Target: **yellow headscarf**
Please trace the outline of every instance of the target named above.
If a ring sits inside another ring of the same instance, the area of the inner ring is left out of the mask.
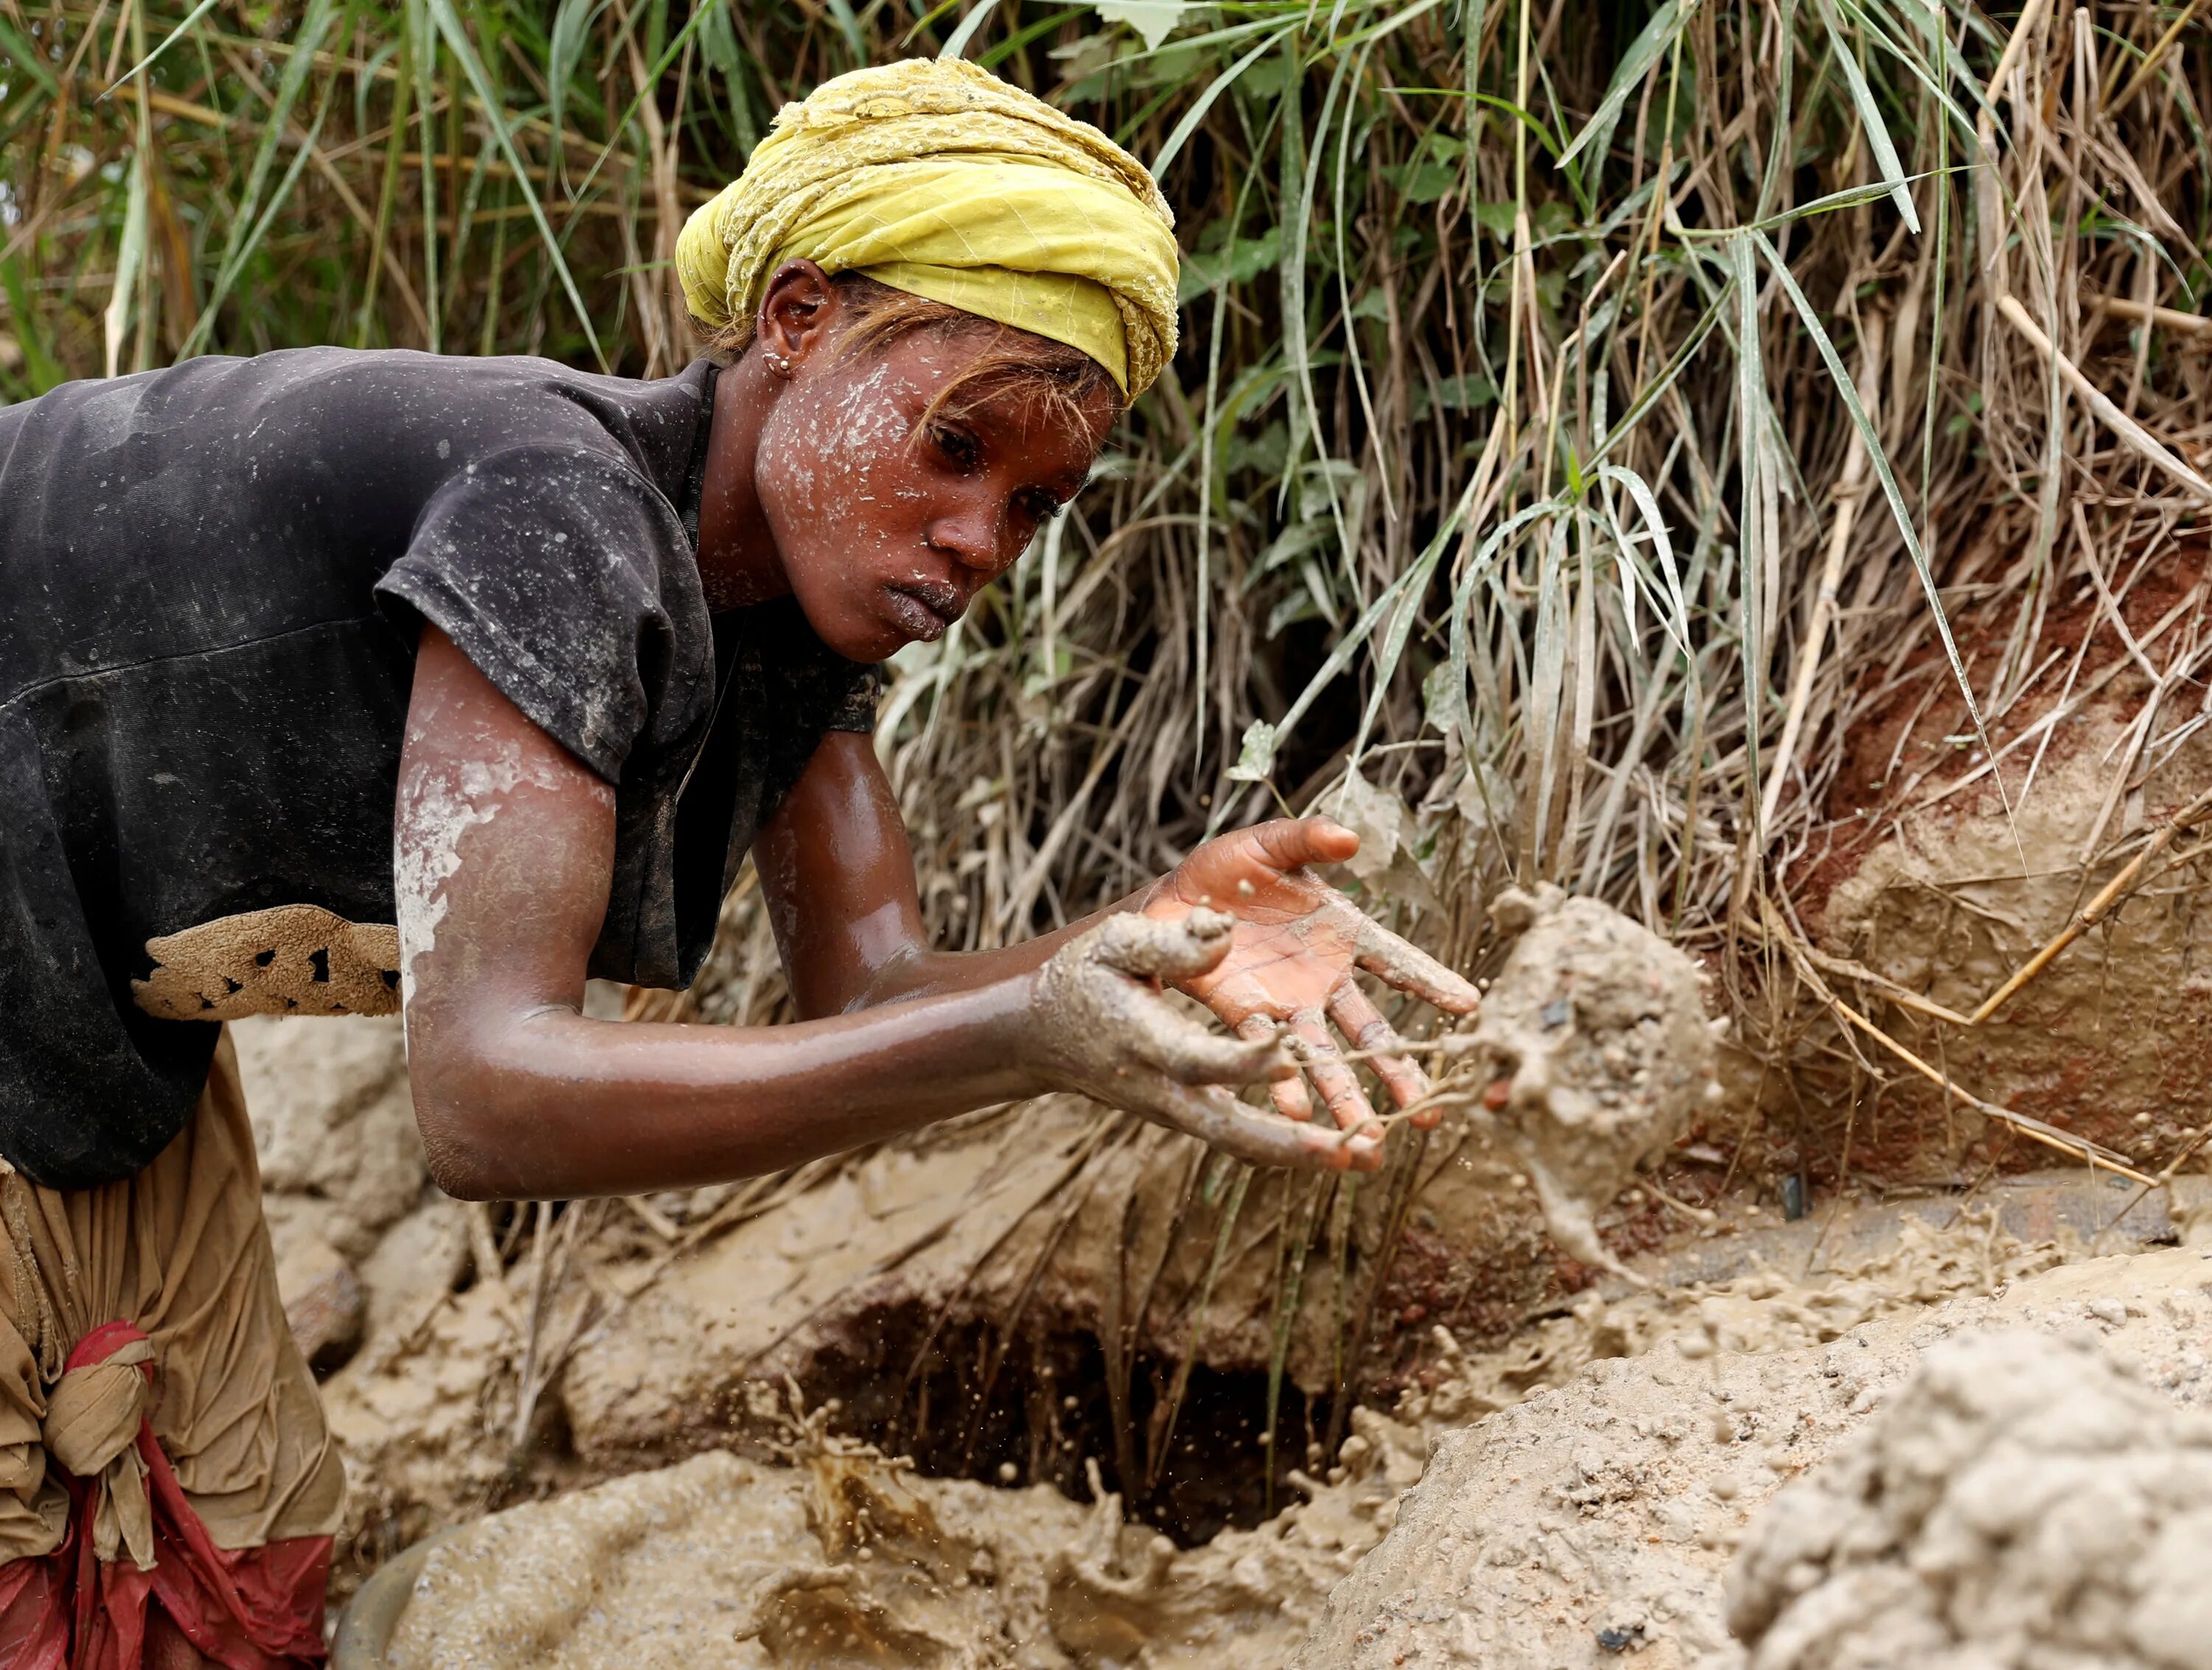
[[[690,313],[714,329],[754,314],[772,275],[787,259],[809,258],[830,273],[854,270],[890,286],[1071,345],[1100,361],[1132,399],[1152,383],[1176,349],[1177,258],[1171,214],[1148,171],[1100,131],[963,60],[921,59],[854,71],[822,84],[805,101],[786,105],[741,177],[690,217],[678,240],[675,264]]]

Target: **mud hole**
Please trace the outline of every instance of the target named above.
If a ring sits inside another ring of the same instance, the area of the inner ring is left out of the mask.
[[[1824,1196],[1815,1216],[1782,1222],[1768,1180],[1729,1164],[1694,969],[1553,897],[1516,913],[1534,975],[1495,981],[1486,1015],[1441,1082],[1451,1110],[1434,1133],[1400,1133],[1386,1172],[1362,1180],[1246,1172],[1183,1139],[1062,1097],[975,1117],[779,1178],[643,1201],[482,1210],[438,1198],[395,1132],[405,1091],[391,1033],[332,1022],[241,1027],[290,1315],[318,1358],[352,1488],[337,1594],[392,1563],[391,1663],[461,1667],[626,1663],[1087,1667],[1470,1663],[1730,1662],[1721,1585],[1747,1511],[1865,1412],[1790,1433],[1789,1464],[1758,1473],[1715,1435],[1742,1374],[1764,1384],[1839,1340],[1908,1336],[1929,1305],[1975,1305],[2059,1276],[2070,1260],[2193,1233],[2198,1217],[2158,1197],[2131,1210],[2094,1178],[1997,1178],[1911,1199]],[[1589,1516],[1644,1515],[1613,1556]],[[1631,1434],[1651,1453],[1641,1473],[1607,1471]],[[1741,1428],[1775,1451],[1774,1394]]]

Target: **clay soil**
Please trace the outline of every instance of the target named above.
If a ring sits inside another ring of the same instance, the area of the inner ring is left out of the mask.
[[[1713,1194],[1710,1223],[1668,1211],[1674,1230],[1629,1245],[1637,1201],[1598,1218],[1642,1284],[1595,1278],[1480,1339],[1420,1319],[1425,1351],[1396,1385],[1354,1404],[1336,1435],[1286,1388],[1273,1475],[1262,1442],[1266,1377],[1200,1363],[1185,1385],[1168,1490],[1138,1505],[1118,1490],[1104,1350],[1074,1327],[1077,1276],[1030,1303],[1062,1332],[1000,1372],[1015,1396],[986,1406],[966,1453],[941,1436],[961,1424],[939,1411],[926,1429],[889,1394],[941,1309],[942,1280],[912,1268],[971,1269],[962,1237],[999,1236],[1009,1218],[962,1208],[997,1157],[1000,1187],[1047,1199],[1069,1156],[1034,1143],[1035,1172],[1012,1168],[990,1121],[782,1185],[783,1203],[744,1218],[741,1192],[646,1204],[669,1235],[627,1206],[512,1218],[470,1212],[370,1169],[313,1174],[294,1120],[375,1131],[401,1088],[374,1024],[277,1025],[244,1038],[264,1107],[272,1215],[295,1276],[324,1268],[298,1249],[318,1246],[360,1276],[362,1332],[324,1387],[354,1484],[347,1588],[407,1545],[435,1537],[389,1661],[443,1667],[535,1664],[1200,1666],[1365,1663],[1368,1643],[1415,1649],[1403,1662],[1513,1663],[1485,1642],[1527,1636],[1529,1617],[1561,1618],[1557,1663],[1612,1662],[1600,1633],[1726,1662],[1724,1576],[1753,1507],[1857,1424],[1850,1410],[1796,1441],[1783,1467],[1708,1438],[1734,1376],[1804,1372],[1838,1340],[1893,1341],[1882,1375],[1901,1375],[1927,1322],[2071,1273],[2092,1253],[2178,1237],[2185,1229],[2154,1199],[2113,1224],[2125,1197],[2072,1173],[1908,1201],[1829,1201],[1821,1214],[1786,1224],[1743,1188]],[[672,1284],[755,1316],[745,1340],[812,1339],[739,1375],[724,1330],[629,1332]],[[1674,1564],[1615,1582],[1592,1516],[1666,1515],[1620,1530],[1621,1545]],[[1488,1550],[1523,1549],[1526,1562],[1431,1565],[1453,1534],[1442,1521],[1484,1526]],[[1635,1491],[1589,1460],[1620,1451],[1642,1422],[1655,1459]],[[996,1335],[940,1327],[930,1348],[954,1359],[988,1357]],[[1745,1432],[1771,1433],[1788,1388],[1747,1403]],[[1085,1109],[1024,1109],[1075,1143]],[[1637,1411],[1564,1415],[1633,1384]],[[1410,1541],[1390,1534],[1408,1515],[1443,1515]],[[683,1400],[711,1385],[718,1401],[684,1423]],[[1540,1227],[1532,1188],[1502,1193]],[[1224,1327],[1213,1343],[1234,1363],[1238,1330]],[[1132,1144],[1131,1175],[1160,1157]]]
[[[389,1662],[447,1669],[546,1664],[1024,1666],[1481,1665],[1905,1663],[1896,1631],[1956,1630],[1949,1598],[1907,1590],[1916,1527],[1893,1527],[1896,1558],[1757,1571],[1759,1509],[1790,1480],[1826,1478],[1823,1523],[1848,1515],[1881,1455],[1869,1422],[1932,1342],[1985,1326],[2120,1337],[2138,1320],[2164,1330],[2126,1361],[2156,1394],[2194,1388],[2212,1317],[2193,1248],[2160,1252],[2204,1228],[2192,1177],[2135,1205],[2104,1175],[1966,1171],[1923,1141],[1921,1187],[1821,1187],[1810,1215],[1785,1221],[1752,1109],[1712,1095],[1712,1040],[1692,966],[1580,904],[1542,896],[1504,905],[1520,948],[1495,969],[1485,1022],[1437,1059],[1448,1113],[1437,1131],[1395,1137],[1394,1169],[1364,1185],[1248,1173],[1173,1135],[1065,1097],[980,1115],[771,1180],[646,1200],[486,1210],[439,1197],[414,1147],[397,1033],[386,1023],[287,1023],[239,1028],[289,1314],[318,1367],[352,1485],[337,1594],[418,1547]],[[1790,1622],[1881,1588],[1899,1623],[1859,1658],[1807,1656]],[[2109,1576],[2106,1596],[2154,1582],[2166,1520],[2194,1526],[2194,1499],[2139,1511],[2141,1558]],[[2154,1452],[2196,1442],[2138,1408],[2137,1435]]]

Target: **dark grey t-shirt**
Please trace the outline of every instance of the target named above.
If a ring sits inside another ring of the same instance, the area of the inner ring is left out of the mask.
[[[617,789],[617,855],[594,975],[647,984],[684,985],[698,969],[735,867],[827,730],[872,727],[876,675],[829,652],[789,601],[709,618],[695,562],[696,514],[714,377],[705,362],[656,384],[585,375],[544,361],[304,349],[68,386],[0,413],[0,1155],[45,1184],[84,1187],[143,1168],[179,1129],[203,1084],[221,1020],[251,1012],[384,1012],[398,1005],[390,827],[417,628],[434,622],[519,708]]]

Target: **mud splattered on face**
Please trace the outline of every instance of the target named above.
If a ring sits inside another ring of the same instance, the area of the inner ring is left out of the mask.
[[[825,349],[797,364],[763,426],[753,483],[790,587],[817,631],[833,649],[855,660],[878,660],[908,642],[934,641],[958,619],[975,593],[1016,562],[1045,520],[1080,488],[1115,411],[1110,396],[1102,394],[1075,414],[1019,387],[936,409],[933,404],[994,338],[983,332],[914,331],[850,359]]]

